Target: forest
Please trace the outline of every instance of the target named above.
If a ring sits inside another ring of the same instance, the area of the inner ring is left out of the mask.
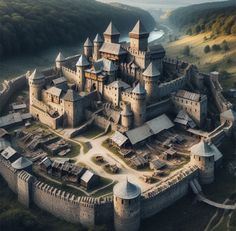
[[[4,58],[20,54],[31,53],[49,47],[59,45],[68,45],[84,41],[87,36],[94,36],[97,32],[102,33],[111,19],[119,29],[121,33],[125,33],[131,30],[137,19],[141,19],[147,25],[147,29],[151,29],[156,25],[151,15],[147,12],[138,8],[125,6],[121,4],[111,5],[98,2],[91,0],[0,0],[0,58]]]
[[[190,35],[210,31],[213,36],[222,35],[229,35],[231,34],[236,35],[236,0],[228,0],[230,1],[218,2],[206,3],[200,4],[179,8],[171,12],[169,19],[170,23]]]

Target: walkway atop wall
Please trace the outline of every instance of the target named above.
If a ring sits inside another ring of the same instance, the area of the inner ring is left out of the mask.
[[[202,189],[198,181],[196,180],[198,179],[193,179],[195,180],[190,181],[190,186],[195,194],[197,195],[198,200],[203,202],[214,207],[222,209],[231,210],[235,210],[236,208],[236,204],[232,205],[228,205],[215,202],[210,200],[206,198],[202,192]]]

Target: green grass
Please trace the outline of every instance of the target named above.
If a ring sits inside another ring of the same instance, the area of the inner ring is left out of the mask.
[[[0,175],[0,227],[1,231],[20,231],[31,230],[40,231],[44,230],[59,231],[70,231],[87,230],[80,225],[74,225],[66,222],[55,217],[47,212],[40,209],[34,205],[29,209],[26,208],[17,201],[17,196],[9,189],[7,184]]]
[[[91,142],[86,142],[80,141],[78,142],[82,145],[84,154],[88,153],[89,149],[90,151],[92,147],[90,143]]]

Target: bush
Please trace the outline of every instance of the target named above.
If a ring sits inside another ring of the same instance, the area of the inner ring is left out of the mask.
[[[221,50],[221,46],[218,44],[214,44],[212,47],[212,51],[217,52]]]
[[[208,45],[207,44],[204,48],[204,53],[209,53],[211,50],[210,46]]]
[[[221,70],[219,73],[220,78],[225,79],[226,79],[231,75],[225,70]]]
[[[229,48],[227,41],[225,39],[222,44],[222,47],[225,52],[229,51],[230,50],[230,46]]]
[[[186,56],[190,56],[190,47],[189,46],[185,46],[183,50],[183,54]]]

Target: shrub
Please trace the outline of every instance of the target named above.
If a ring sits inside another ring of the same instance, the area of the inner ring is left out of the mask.
[[[190,47],[189,46],[185,46],[183,50],[183,54],[187,56],[190,56]]]
[[[209,53],[211,50],[210,46],[208,45],[207,44],[204,48],[204,53]]]
[[[221,50],[221,46],[219,44],[215,44],[213,45],[212,46],[212,51],[217,52]]]
[[[225,39],[222,44],[223,50],[225,51],[229,51],[230,50],[230,46],[229,48],[227,41]]]

